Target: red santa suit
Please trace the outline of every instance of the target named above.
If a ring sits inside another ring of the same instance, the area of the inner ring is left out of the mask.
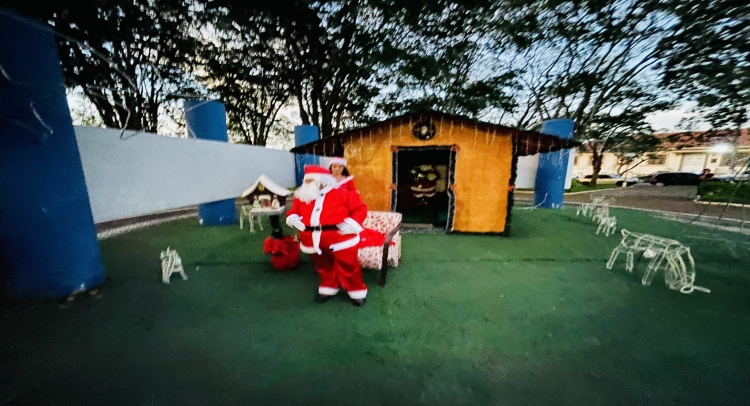
[[[437,182],[441,177],[439,172],[431,165],[422,165],[414,169],[417,171],[416,179],[410,187],[415,198],[419,199],[422,198],[431,198],[436,194]]]
[[[360,241],[359,233],[363,230],[362,224],[367,216],[367,207],[358,194],[335,188],[335,179],[332,184],[321,190],[314,200],[307,203],[295,197],[292,207],[287,213],[287,224],[300,230],[300,250],[309,255],[321,279],[318,291],[319,295],[333,296],[342,288],[347,291],[351,299],[364,299],[367,294],[367,288],[363,281],[361,267],[358,260],[358,245]],[[331,176],[327,169],[317,166],[306,166],[305,177],[317,175]]]

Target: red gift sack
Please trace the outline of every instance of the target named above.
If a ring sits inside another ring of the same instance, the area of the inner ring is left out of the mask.
[[[264,241],[263,253],[271,255],[271,263],[274,268],[280,271],[289,271],[298,267],[300,255],[299,246],[299,242],[294,239],[294,237],[288,236],[281,239],[269,237]]]

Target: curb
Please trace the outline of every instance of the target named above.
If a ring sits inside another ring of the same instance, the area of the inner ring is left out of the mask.
[[[607,188],[601,189],[589,190],[574,192],[568,192],[564,193],[564,196],[568,196],[584,194],[588,194],[607,191],[623,189],[622,187],[616,187],[612,188]],[[514,193],[533,195],[534,191],[523,190],[521,191],[517,191]],[[632,187],[632,186],[629,187],[624,189],[633,188]]]
[[[750,205],[746,204],[742,204],[725,202],[717,202],[701,201],[697,199],[696,199],[692,201],[695,203],[706,205],[726,206],[733,207],[743,208],[747,207],[750,208]]]
[[[189,218],[198,217],[197,211],[192,213],[182,214],[152,219],[148,219],[143,221],[131,223],[130,224],[101,231],[97,233],[97,239],[100,241],[127,233],[133,231],[173,221]]]

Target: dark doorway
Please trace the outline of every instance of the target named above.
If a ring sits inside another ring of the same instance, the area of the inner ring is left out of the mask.
[[[407,227],[415,228],[452,230],[453,216],[453,194],[451,186],[454,182],[455,150],[451,147],[400,147],[393,150],[393,183],[397,186],[392,194],[391,209],[403,214],[403,221]]]

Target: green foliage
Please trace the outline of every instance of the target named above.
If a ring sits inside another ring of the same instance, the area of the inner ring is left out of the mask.
[[[699,200],[709,202],[726,202],[740,204],[750,204],[750,182],[722,181],[710,181],[702,182],[698,187],[698,192]]]
[[[715,128],[739,128],[750,120],[747,108],[750,104],[750,20],[750,3],[736,0],[716,0],[708,2],[696,0],[653,1],[653,7],[670,13],[675,23],[669,35],[660,43],[660,48],[670,51],[665,62],[664,86],[698,103],[697,110]]]
[[[317,125],[323,137],[379,119],[418,109],[434,109],[526,128],[549,118],[569,117],[575,121],[575,135],[592,152],[596,177],[604,151],[617,152],[625,165],[632,165],[656,150],[647,116],[672,107],[677,100],[692,99],[713,127],[738,129],[746,120],[750,103],[750,5],[734,0],[718,0],[706,3],[695,0],[507,0],[418,0],[407,2],[392,0],[279,0],[261,3],[236,0],[133,0],[128,2],[69,0],[43,6],[17,0],[8,0],[12,8],[48,22],[61,34],[58,38],[67,86],[81,88],[107,127],[155,130],[160,120],[176,111],[175,94],[214,96],[226,103],[231,137],[246,143],[264,146],[285,106],[294,105],[303,124]]]
[[[522,70],[520,81],[523,85],[516,94],[516,99],[525,101],[515,116],[517,126],[524,127],[552,118],[565,117],[573,119],[575,124],[575,137],[584,142],[584,149],[593,153],[593,186],[600,170],[604,153],[610,151],[641,156],[653,151],[653,130],[646,119],[650,114],[671,108],[672,104],[665,94],[659,92],[655,80],[660,74],[658,63],[664,54],[656,45],[669,32],[669,23],[665,22],[663,13],[645,8],[636,0],[571,2],[538,0],[518,3],[520,8],[529,7],[543,22],[539,35],[530,48],[518,50],[511,64]]]
[[[386,86],[377,106],[382,116],[390,116],[416,110],[432,109],[474,117],[478,117],[489,110],[512,111],[519,104],[512,96],[512,90],[516,85],[516,71],[509,69],[495,69],[491,62],[495,57],[495,52],[508,43],[521,42],[524,31],[507,23],[502,3],[480,0],[471,2],[429,1],[424,3],[422,9],[406,8],[401,10],[401,25],[393,34],[400,39],[383,56],[381,69],[383,73],[381,81]]]
[[[565,192],[571,193],[597,190],[614,188],[618,186],[612,184],[596,185],[592,186],[583,184],[577,179],[573,179],[571,182],[571,188]]]
[[[226,107],[228,119],[228,130],[233,141],[252,145],[265,146],[281,108],[285,106],[292,95],[290,83],[285,77],[288,69],[281,58],[268,57],[275,54],[275,42],[268,29],[259,29],[259,24],[265,20],[261,18],[250,19],[240,18],[243,14],[231,15],[228,9],[212,10],[212,25],[214,29],[211,33],[212,41],[205,41],[200,53],[203,72],[197,76],[212,92],[217,94]]]
[[[170,96],[180,92],[192,83],[188,68],[192,65],[196,43],[187,33],[191,30],[194,15],[184,0],[135,0],[127,2],[102,0],[95,3],[80,1],[61,2],[53,6],[30,12],[50,23],[61,36],[57,37],[66,83],[69,87],[79,87],[95,107],[105,126],[157,132],[162,105],[170,101]]]

